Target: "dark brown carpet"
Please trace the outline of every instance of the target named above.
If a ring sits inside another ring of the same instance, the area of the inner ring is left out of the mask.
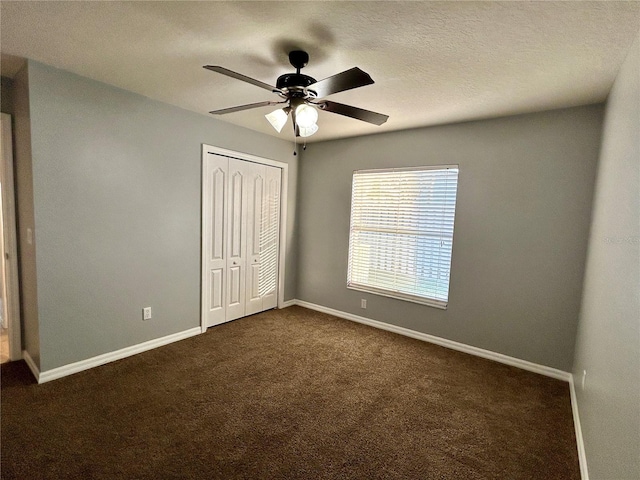
[[[1,474],[3,479],[548,479],[580,479],[568,385],[563,382],[298,307],[278,311],[270,311],[213,328],[204,334],[43,385],[36,385],[23,361],[1,366]]]

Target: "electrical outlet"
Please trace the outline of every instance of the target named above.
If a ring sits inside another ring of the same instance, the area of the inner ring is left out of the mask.
[[[146,307],[144,308],[143,309],[143,320],[148,320],[152,318],[152,312],[151,307]]]
[[[366,309],[367,307],[367,300],[365,299],[361,299],[361,307],[362,309]]]
[[[582,378],[581,383],[581,389],[584,390],[585,386],[586,377],[587,375],[587,371],[585,370],[583,370]]]

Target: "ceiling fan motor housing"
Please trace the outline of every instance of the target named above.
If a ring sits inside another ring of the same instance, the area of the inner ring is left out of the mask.
[[[295,73],[291,73],[279,76],[276,83],[276,87],[281,90],[286,88],[291,90],[291,87],[306,87],[317,82],[314,78],[303,74]]]

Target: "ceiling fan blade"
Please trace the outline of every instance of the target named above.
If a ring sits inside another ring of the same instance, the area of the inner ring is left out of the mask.
[[[389,117],[385,115],[371,111],[352,106],[330,101],[324,101],[317,104],[322,110],[346,116],[370,123],[377,125],[381,125],[386,122]]]
[[[316,92],[318,98],[322,98],[332,94],[372,84],[374,83],[373,79],[368,74],[357,67],[353,68],[324,79],[310,85],[307,88]]]
[[[220,66],[215,66],[207,65],[202,68],[204,68],[248,83],[249,83],[272,92],[278,93],[282,92],[278,88],[263,82],[244,75],[230,70]]]
[[[264,102],[253,103],[239,106],[216,110],[208,113],[216,115],[226,114],[261,107],[275,105],[279,105],[287,102],[264,101]]]

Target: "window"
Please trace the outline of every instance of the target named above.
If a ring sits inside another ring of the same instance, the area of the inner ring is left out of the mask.
[[[448,296],[458,174],[458,166],[411,168],[355,171],[353,175],[351,219],[348,266],[348,288],[359,290],[425,304],[445,309],[448,302]]]

